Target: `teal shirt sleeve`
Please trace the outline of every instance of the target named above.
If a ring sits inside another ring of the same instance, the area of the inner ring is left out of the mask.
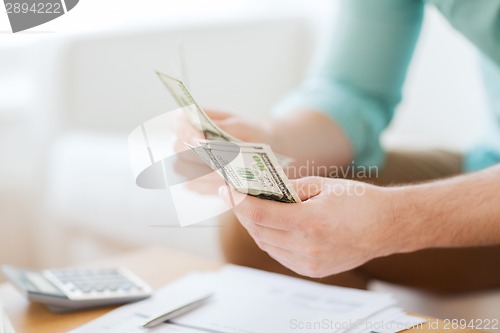
[[[500,0],[428,0],[428,2],[434,4],[452,26],[479,49],[481,56],[481,68],[488,105],[489,113],[487,121],[482,131],[483,135],[477,144],[466,151],[464,162],[464,170],[468,172],[476,171],[500,163],[500,44]]]
[[[498,66],[500,66],[500,0],[495,0],[428,0],[428,2],[433,4],[456,30],[462,34]]]
[[[379,140],[380,134],[390,121],[397,105],[401,99],[401,90],[409,63],[416,44],[422,21],[424,3],[420,0],[343,0],[338,21],[328,39],[319,49],[302,84],[279,104],[274,111],[281,113],[300,108],[313,108],[325,113],[340,125],[352,144],[355,155],[354,164],[359,165],[379,165],[383,163],[384,155]]]

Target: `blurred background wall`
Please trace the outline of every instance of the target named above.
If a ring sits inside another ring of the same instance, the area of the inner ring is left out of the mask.
[[[60,266],[147,245],[158,244],[173,247],[211,258],[221,258],[217,243],[217,227],[176,228],[167,191],[144,190],[135,186],[130,167],[126,135],[139,124],[176,107],[153,71],[179,71],[184,63],[184,78],[198,101],[206,106],[254,117],[262,117],[285,92],[296,85],[307,67],[308,60],[326,28],[334,23],[338,2],[333,0],[212,1],[192,0],[110,1],[85,0],[68,14],[33,31],[11,35],[5,16],[0,18],[0,170],[0,262],[37,267]],[[405,98],[383,139],[385,146],[409,148],[436,147],[461,150],[475,142],[485,119],[485,103],[475,53],[468,42],[454,32],[433,8],[428,8],[422,33],[405,87]]]

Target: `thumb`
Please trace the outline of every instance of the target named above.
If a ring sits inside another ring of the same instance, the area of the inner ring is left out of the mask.
[[[221,129],[243,141],[255,141],[255,129],[251,126],[237,117],[232,117],[220,120],[214,121]]]
[[[239,204],[248,197],[244,194],[240,193],[230,187],[227,183],[223,185],[218,188],[219,195],[230,208],[234,208]]]
[[[227,118],[234,117],[234,114],[232,114],[227,112],[219,111],[212,109],[208,108],[204,108],[204,110],[210,118],[211,119],[214,121],[216,121],[223,120]]]
[[[321,177],[306,177],[304,178],[294,179],[290,180],[291,184],[295,189],[301,200],[304,201],[308,200],[318,195],[322,192],[323,186],[325,179]]]
[[[205,108],[204,110],[213,122],[224,131],[246,142],[246,137],[249,131],[247,127],[241,121],[238,117],[233,114],[229,113]]]

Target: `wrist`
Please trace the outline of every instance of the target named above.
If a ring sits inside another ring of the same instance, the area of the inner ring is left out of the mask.
[[[392,228],[394,237],[391,249],[392,253],[407,253],[416,251],[434,246],[434,236],[438,233],[435,226],[430,226],[428,217],[428,206],[422,203],[422,195],[429,196],[428,192],[423,193],[422,189],[417,186],[400,186],[402,187],[387,188],[387,193],[386,206],[388,211],[385,215],[387,222],[387,228]]]

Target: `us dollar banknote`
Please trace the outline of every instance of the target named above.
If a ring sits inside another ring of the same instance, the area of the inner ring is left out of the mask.
[[[195,128],[204,134],[205,139],[216,141],[225,141],[237,143],[242,143],[244,142],[231,135],[220,128],[216,125],[194,99],[184,83],[180,80],[165,74],[158,72],[156,73],[171,95],[180,107],[185,109],[190,122]],[[280,165],[284,167],[290,165],[293,160],[292,158],[278,154],[273,155],[278,159]],[[188,107],[194,104],[194,108]]]
[[[187,115],[192,125],[204,134],[205,138],[209,140],[222,141],[240,142],[240,140],[220,129],[210,118],[194,99],[189,91],[182,81],[165,74],[157,72],[158,76],[178,105],[182,108],[194,105],[196,108],[186,108]]]
[[[231,186],[238,192],[265,199],[288,203],[302,202],[291,184],[284,172],[271,148],[267,144],[238,142],[238,143],[223,141],[203,140],[199,140],[199,146],[195,147],[186,143],[187,146],[205,163],[222,177]]]

